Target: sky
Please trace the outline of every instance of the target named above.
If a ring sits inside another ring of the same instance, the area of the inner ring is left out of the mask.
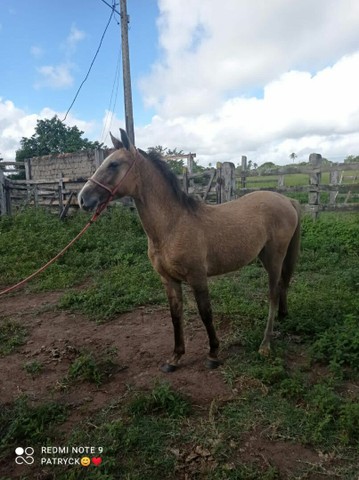
[[[296,153],[298,161],[307,161],[311,152],[320,153],[331,161],[339,162],[349,155],[359,155],[359,2],[354,0],[166,0],[127,0],[127,10],[130,18],[129,31],[130,56],[136,145],[143,149],[157,145],[197,153],[196,161],[205,166],[220,161],[239,163],[242,155],[260,165],[268,161],[281,165],[291,163],[290,154]],[[91,71],[65,121],[68,126],[77,125],[90,140],[97,140],[110,146],[109,131],[116,135],[120,127],[125,128],[119,16],[108,7],[103,0],[0,0],[0,157],[9,161],[14,160],[21,138],[32,136],[38,119],[51,118],[55,115],[63,119],[88,71],[108,22],[109,26]]]

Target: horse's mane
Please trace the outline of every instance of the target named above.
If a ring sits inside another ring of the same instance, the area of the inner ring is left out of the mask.
[[[151,150],[147,153],[139,149],[140,154],[150,161],[160,173],[166,182],[169,186],[175,198],[182,206],[188,210],[193,212],[197,210],[198,206],[200,205],[200,201],[193,197],[186,194],[182,189],[180,185],[179,181],[177,177],[171,170],[160,154],[154,150]]]

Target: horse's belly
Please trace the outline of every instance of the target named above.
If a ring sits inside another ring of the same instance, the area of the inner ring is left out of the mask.
[[[226,255],[221,255],[215,254],[207,256],[207,276],[212,276],[219,275],[231,272],[238,270],[248,264],[258,256],[259,251],[255,250],[249,255],[244,256],[234,252],[229,253]]]

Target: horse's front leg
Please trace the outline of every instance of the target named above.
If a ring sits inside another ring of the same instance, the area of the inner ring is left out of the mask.
[[[213,319],[211,305],[208,288],[207,281],[198,284],[191,284],[197,304],[200,315],[202,320],[204,324],[208,335],[210,348],[208,358],[207,356],[206,366],[211,369],[217,368],[222,362],[218,359],[219,341],[213,323]]]
[[[180,359],[185,352],[184,336],[183,329],[183,310],[182,287],[181,282],[170,279],[166,279],[162,277],[161,279],[166,291],[169,303],[174,332],[174,350],[171,359],[161,366],[161,370],[167,373],[175,371],[177,369]]]

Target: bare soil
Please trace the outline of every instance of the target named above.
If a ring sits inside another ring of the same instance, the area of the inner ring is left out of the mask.
[[[0,319],[10,319],[22,324],[28,332],[25,344],[9,355],[0,358],[0,396],[2,404],[12,403],[20,394],[26,394],[35,404],[53,400],[71,405],[71,416],[59,429],[63,433],[69,431],[78,423],[114,400],[126,394],[130,387],[146,390],[152,389],[157,380],[166,380],[177,390],[189,397],[193,405],[208,415],[208,409],[214,400],[219,403],[228,401],[240,393],[236,387],[233,391],[225,381],[221,369],[209,370],[204,366],[208,348],[205,330],[198,317],[189,320],[186,325],[186,352],[180,368],[175,373],[165,374],[159,368],[170,356],[173,345],[173,332],[168,310],[164,308],[142,308],[119,316],[111,322],[98,324],[82,315],[61,311],[56,306],[62,292],[47,293],[5,296],[0,303]],[[278,468],[283,479],[293,478],[304,463],[315,466],[325,462],[313,449],[283,441],[271,441],[259,431],[253,431],[250,435],[244,436],[243,444],[238,445],[237,454],[243,462],[254,462],[265,467],[269,465]],[[99,387],[88,382],[76,383],[68,388],[63,388],[63,381],[73,360],[85,349],[91,352],[105,351],[107,347],[116,350],[114,361],[118,367],[109,379]],[[199,462],[206,463],[213,461],[212,457],[201,451],[189,452],[184,444],[183,451],[178,452],[179,462],[184,464],[183,478],[194,478]],[[36,360],[44,366],[40,375],[33,377],[24,370],[24,364]],[[220,338],[226,337],[231,327],[224,320],[218,328]],[[2,473],[13,478],[14,466],[9,466]],[[305,478],[314,479],[323,477],[308,474]],[[223,353],[222,358],[235,353],[229,351]]]

